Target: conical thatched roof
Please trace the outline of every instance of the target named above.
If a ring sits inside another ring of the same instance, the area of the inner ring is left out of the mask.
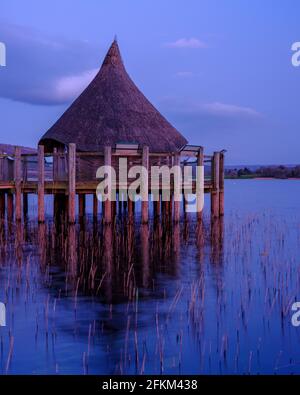
[[[72,104],[55,124],[45,133],[39,142],[49,147],[58,144],[76,143],[78,151],[102,151],[104,146],[109,145],[113,146],[117,143],[137,143],[148,146],[151,152],[171,152],[179,150],[187,141],[154,107],[139,90],[126,72],[120,53],[118,45],[115,40],[111,46],[98,73],[92,82]]]

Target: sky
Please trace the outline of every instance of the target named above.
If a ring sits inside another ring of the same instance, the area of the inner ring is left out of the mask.
[[[300,41],[300,26],[299,22],[300,4],[298,0],[107,0],[0,0],[0,41],[6,45],[6,67],[0,67],[0,142],[36,147],[39,139],[87,85],[99,68],[110,45],[116,34],[127,72],[146,96],[162,113],[192,144],[203,145],[207,154],[225,148],[227,164],[300,164],[300,141],[299,137],[300,113],[299,109],[300,81],[300,67],[294,67],[291,62],[293,42]]]

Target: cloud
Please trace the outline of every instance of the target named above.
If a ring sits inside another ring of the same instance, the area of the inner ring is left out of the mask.
[[[171,48],[179,48],[177,49],[186,48],[194,49],[201,48],[205,48],[207,47],[206,43],[196,38],[181,38],[173,42],[166,43],[165,46]]]
[[[7,49],[7,67],[1,68],[0,77],[0,97],[33,104],[55,105],[70,102],[81,92],[95,75],[99,61],[99,50],[92,47],[88,42],[77,40],[71,40],[61,37],[48,36],[36,30],[24,26],[2,23],[0,25],[0,36]]]
[[[260,114],[255,110],[249,107],[245,107],[236,105],[223,103],[219,102],[214,102],[212,103],[201,104],[195,107],[199,108],[198,109],[216,116],[237,117],[249,117],[253,118],[260,117]]]
[[[53,82],[53,85],[50,92],[50,95],[54,101],[63,103],[71,101],[75,98],[86,88],[96,75],[99,69],[93,69],[91,70],[85,71],[79,74],[62,77]]]
[[[195,74],[193,72],[189,71],[178,71],[180,72],[176,72],[175,75],[177,77],[182,78],[186,78],[191,77]]]
[[[249,131],[257,125],[263,123],[264,118],[262,114],[250,107],[234,104],[230,104],[216,101],[214,102],[205,102],[177,99],[179,98],[163,98],[158,104],[159,108],[166,116],[179,130],[194,134],[203,133],[211,133],[215,136],[224,132],[229,133],[236,131]]]

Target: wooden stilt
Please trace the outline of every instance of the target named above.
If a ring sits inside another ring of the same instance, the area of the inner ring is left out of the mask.
[[[82,218],[85,216],[86,204],[86,195],[84,194],[79,194],[79,217]]]
[[[148,223],[149,218],[148,195],[148,181],[149,161],[149,149],[148,145],[143,147],[142,158],[142,165],[147,171],[147,177],[146,174],[142,177],[142,189],[141,193],[142,197],[142,208],[141,206],[142,212],[142,223],[144,224]]]
[[[161,205],[160,199],[160,195],[158,192],[158,196],[159,200],[155,201],[155,199],[153,202],[154,216],[156,219],[160,218],[161,208],[160,203]]]
[[[15,161],[14,168],[15,188],[15,215],[16,221],[21,221],[21,182],[22,178],[21,169],[21,148],[19,147],[15,147]]]
[[[122,207],[123,206],[122,202],[123,204],[122,199],[122,195],[119,191],[118,196],[118,215],[121,216],[122,214]]]
[[[219,216],[219,170],[220,158],[220,154],[219,152],[215,152],[213,156],[212,165],[212,182],[211,203],[211,214],[212,218],[218,218]]]
[[[128,195],[128,218],[129,222],[132,222],[133,221],[134,213],[134,203],[130,198]]]
[[[28,218],[28,193],[23,193],[23,216],[24,220]]]
[[[180,218],[180,201],[182,197],[182,179],[180,169],[180,154],[176,153],[174,157],[174,167],[175,165],[177,167],[177,171],[174,175],[174,219],[175,223],[179,222]]]
[[[5,194],[6,193],[2,192],[0,194],[0,217],[2,221],[5,217]]]
[[[107,224],[111,223],[112,217],[111,202],[112,194],[111,175],[110,171],[107,177],[108,179],[108,198],[104,203],[104,219]],[[106,146],[104,150],[104,162],[105,166],[111,167],[112,161],[112,155],[111,148],[110,146]]]
[[[224,215],[224,152],[221,152],[220,155],[220,167],[219,171],[220,175],[219,180],[219,215],[222,216]]]
[[[44,146],[40,145],[39,144],[38,151],[38,222],[42,224],[45,220],[45,212],[44,193],[45,171],[44,164]]]
[[[97,219],[98,215],[98,199],[96,194],[94,194],[93,197],[93,215],[94,219]]]
[[[8,222],[12,222],[13,221],[14,211],[14,200],[13,195],[10,191],[7,195],[7,220]]]
[[[76,145],[72,143],[70,143],[68,149],[68,215],[69,223],[74,224],[76,219],[76,211],[75,207],[76,193]]]
[[[202,221],[202,216],[204,200],[204,167],[203,169],[204,163],[204,152],[203,147],[200,147],[198,152],[197,161],[197,184],[196,191],[197,217],[198,221]],[[200,183],[202,184],[200,187]]]

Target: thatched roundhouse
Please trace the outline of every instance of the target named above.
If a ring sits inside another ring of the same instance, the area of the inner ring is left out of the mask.
[[[139,90],[126,72],[116,39],[112,44],[97,75],[89,85],[64,113],[61,117],[44,135],[40,140],[40,144],[44,145],[46,151],[52,152],[54,147],[59,148],[64,148],[70,143],[75,143],[78,151],[101,152],[106,145],[114,147],[119,143],[135,143],[141,147],[145,145],[149,146],[150,152],[167,153],[179,151],[187,142],[185,138],[167,121]]]

